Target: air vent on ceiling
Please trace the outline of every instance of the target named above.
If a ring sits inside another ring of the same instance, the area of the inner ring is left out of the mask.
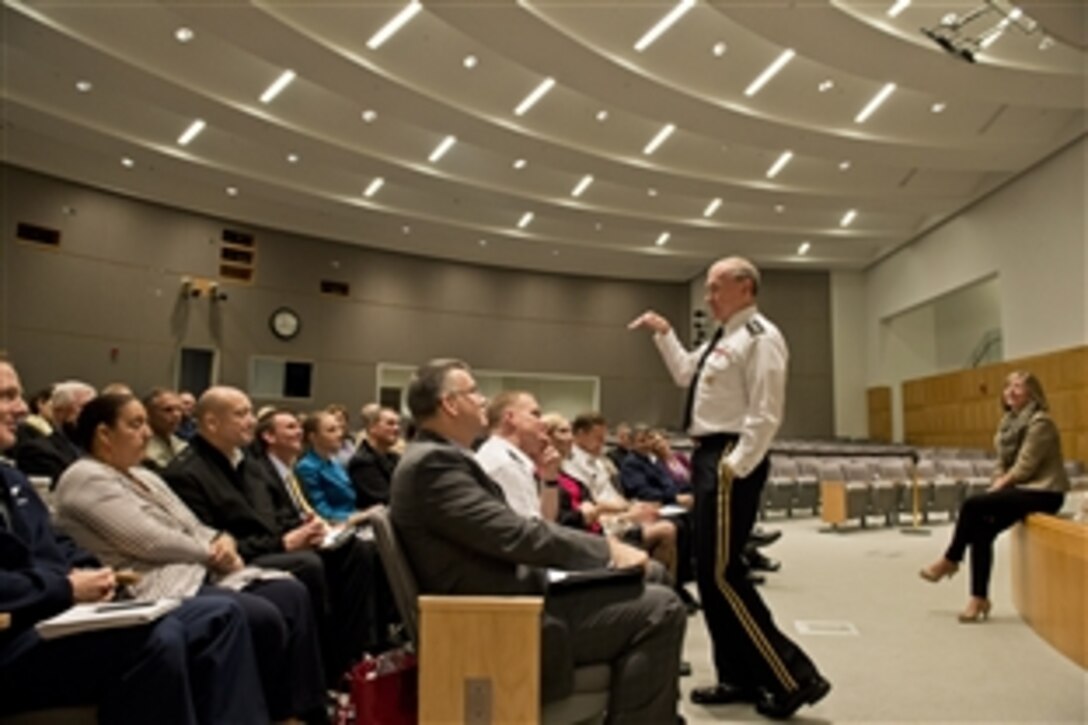
[[[326,280],[321,280],[320,287],[322,293],[335,296],[346,297],[350,296],[350,285],[345,282]]]
[[[60,244],[61,232],[34,224],[20,222],[17,225],[16,237],[20,240],[36,244],[47,246],[58,247]]]

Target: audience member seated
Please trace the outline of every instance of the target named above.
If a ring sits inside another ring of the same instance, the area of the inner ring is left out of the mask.
[[[659,466],[663,468],[673,481],[677,489],[682,492],[691,492],[691,468],[686,456],[675,453],[663,431],[655,429],[652,433],[652,441],[651,452]]]
[[[187,601],[151,625],[83,633],[44,641],[33,626],[79,603],[106,602],[114,597],[116,582],[113,570],[101,568],[95,558],[52,529],[46,508],[22,473],[0,462],[0,610],[12,616],[10,628],[0,631],[0,677],[4,694],[0,699],[0,717],[37,709],[78,706],[97,706],[96,720],[104,725],[155,723],[182,725],[229,723],[260,725],[268,722],[255,659],[243,613],[233,601],[212,599]],[[12,365],[0,358],[0,453],[9,450],[15,443],[16,420],[26,412],[17,373]]]
[[[502,487],[490,478],[467,451],[486,426],[485,402],[468,367],[457,360],[428,362],[417,371],[408,388],[408,406],[420,430],[395,471],[392,489],[391,518],[422,593],[454,595],[545,595],[544,627],[557,635],[542,638],[542,697],[545,702],[565,697],[572,690],[574,666],[591,663],[610,663],[612,672],[608,709],[609,723],[673,723],[677,721],[678,669],[686,619],[682,605],[671,590],[633,577],[608,584],[548,588],[545,569],[587,570],[647,566],[646,553],[608,537],[593,536],[534,517],[521,516],[507,504]]]
[[[331,614],[326,649],[330,678],[341,672],[364,651],[375,651],[387,645],[389,625],[397,622],[392,596],[373,543],[357,537],[349,529],[325,543],[333,528],[316,513],[307,499],[293,469],[302,451],[302,427],[295,413],[282,409],[273,409],[259,419],[253,453],[244,466],[250,490],[266,492],[273,517],[283,532],[312,530],[321,531],[322,539],[308,538],[323,562],[327,588],[331,597]]]
[[[607,455],[617,472],[621,470],[624,461],[629,453],[631,445],[631,428],[629,424],[625,422],[620,422],[616,427],[614,432],[615,440],[615,444],[611,449],[607,451]]]
[[[340,445],[334,457],[337,462],[346,469],[348,463],[357,450],[357,443],[350,427],[350,415],[347,407],[337,402],[326,406],[325,411],[333,415],[340,428]]]
[[[147,412],[148,422],[152,434],[144,454],[144,465],[158,472],[164,470],[175,457],[187,447],[187,443],[175,434],[182,419],[182,407],[178,396],[174,391],[163,388],[155,388],[143,398],[143,404]]]
[[[968,498],[962,504],[951,542],[943,557],[919,572],[924,579],[935,582],[955,574],[969,546],[971,553],[970,599],[964,612],[959,615],[960,622],[977,622],[987,620],[991,607],[988,593],[993,553],[993,542],[1000,533],[1031,513],[1039,512],[1053,514],[1061,508],[1069,483],[1065,470],[1058,429],[1049,413],[1049,407],[1041,384],[1032,373],[1017,371],[1007,376],[1002,395],[1002,406],[1005,412],[994,438],[998,459],[993,483],[986,493]]]
[[[654,436],[651,430],[643,425],[636,425],[632,434],[632,448],[620,470],[621,483],[627,496],[640,501],[647,501],[665,504],[676,504],[688,509],[693,506],[693,496],[689,493],[682,493],[670,475],[651,458],[654,441]]]
[[[326,411],[319,411],[306,416],[303,425],[303,433],[306,452],[295,466],[295,473],[302,484],[309,500],[318,514],[330,522],[345,522],[357,512],[355,491],[344,467],[337,459],[342,443],[342,428],[335,415]]]
[[[26,475],[47,477],[54,483],[68,466],[80,457],[81,452],[71,439],[71,434],[83,405],[95,396],[96,392],[91,386],[79,381],[67,381],[55,385],[51,401],[55,429],[51,435],[28,440],[15,449],[14,456],[18,468]]]
[[[137,599],[216,597],[230,598],[243,609],[250,631],[270,716],[275,720],[322,713],[324,681],[316,628],[306,589],[287,573],[245,566],[230,535],[203,525],[154,472],[139,466],[150,434],[144,407],[133,395],[104,394],[85,404],[77,423],[74,439],[87,454],[69,467],[58,481],[55,500],[58,527],[114,569],[132,569],[141,578],[129,588]]]
[[[357,451],[348,464],[348,472],[355,491],[357,508],[364,509],[377,504],[388,505],[393,472],[401,456],[395,451],[400,437],[399,415],[391,408],[382,407],[377,410],[370,419],[364,419],[364,437]]]
[[[486,413],[490,435],[476,453],[476,460],[487,475],[502,488],[507,502],[514,511],[523,516],[554,521],[558,514],[558,496],[557,479],[560,455],[551,445],[542,422],[539,405],[532,394],[522,391],[503,391],[487,406]]]
[[[52,434],[54,430],[51,399],[54,387],[50,386],[37,392],[29,399],[30,414],[25,417],[18,423],[16,435],[16,447],[29,440],[42,437],[46,437]]]
[[[175,432],[178,437],[187,442],[196,434],[196,422],[194,416],[196,401],[195,396],[190,391],[180,391],[178,394],[178,399],[181,406],[182,414],[181,420]]]

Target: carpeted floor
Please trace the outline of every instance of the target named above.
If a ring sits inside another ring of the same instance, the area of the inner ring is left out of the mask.
[[[944,521],[932,526],[930,536],[909,535],[883,527],[824,534],[817,518],[786,519],[778,516],[762,525],[781,529],[785,536],[764,552],[784,563],[780,572],[770,575],[761,592],[774,613],[779,627],[806,650],[834,687],[824,701],[798,712],[794,722],[883,723],[1088,723],[1088,674],[1037,636],[1019,617],[1012,604],[1009,577],[1008,534],[999,539],[991,596],[994,608],[989,622],[971,625],[958,623],[956,616],[967,600],[967,571],[965,566],[952,580],[933,585],[918,578],[917,569],[938,557],[948,542],[952,526]],[[708,708],[691,704],[687,697],[691,687],[713,683],[708,637],[700,614],[690,618],[685,652],[694,669],[693,676],[682,680],[683,712],[689,724],[764,720],[752,707],[737,705]],[[798,622],[810,622],[820,634],[798,634]]]

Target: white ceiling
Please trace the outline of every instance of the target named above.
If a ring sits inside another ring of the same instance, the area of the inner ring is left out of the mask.
[[[632,46],[676,1],[424,0],[423,9],[376,51],[366,44],[407,2],[125,2],[8,2],[3,8],[3,159],[13,164],[229,219],[408,253],[533,269],[662,280],[687,280],[720,255],[737,252],[774,267],[862,268],[1086,133],[1085,2],[1027,2],[1024,7],[1041,25],[1029,35],[1013,25],[972,64],[947,54],[918,31],[954,11],[962,16],[979,2],[914,2],[894,19],[886,14],[893,0],[699,1],[643,53]],[[786,48],[797,54],[759,93],[746,97],[745,88]],[[898,88],[865,124],[853,120],[884,83]],[[258,97],[287,68],[298,78],[268,105]],[[513,109],[548,76],[556,85],[520,117]],[[642,150],[666,123],[676,131],[650,156]],[[176,140],[197,117],[208,125],[187,147]],[[427,158],[447,134],[458,142],[435,164]],[[975,35],[1002,17],[992,11],[964,28]],[[788,149],[794,156],[775,178],[767,178],[768,168]],[[571,192],[587,173],[594,179],[578,199]],[[362,194],[376,176],[385,182],[371,198]],[[189,43],[174,39],[183,26],[194,33]],[[516,226],[526,211],[535,216],[525,229]],[[844,228],[840,220],[853,208],[857,218]],[[722,201],[711,217],[703,216],[714,198]]]

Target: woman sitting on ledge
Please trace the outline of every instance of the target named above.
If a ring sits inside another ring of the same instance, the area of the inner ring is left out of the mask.
[[[960,622],[975,622],[987,619],[991,607],[988,591],[992,562],[993,542],[997,535],[1031,513],[1040,512],[1052,514],[1060,509],[1069,484],[1064,468],[1059,433],[1050,415],[1042,386],[1033,374],[1017,371],[1007,377],[1002,397],[1005,412],[995,437],[998,463],[994,481],[986,493],[967,499],[962,505],[951,543],[942,558],[919,572],[923,579],[933,582],[953,575],[958,569],[967,547],[971,546],[971,597],[965,611],[959,615]]]

